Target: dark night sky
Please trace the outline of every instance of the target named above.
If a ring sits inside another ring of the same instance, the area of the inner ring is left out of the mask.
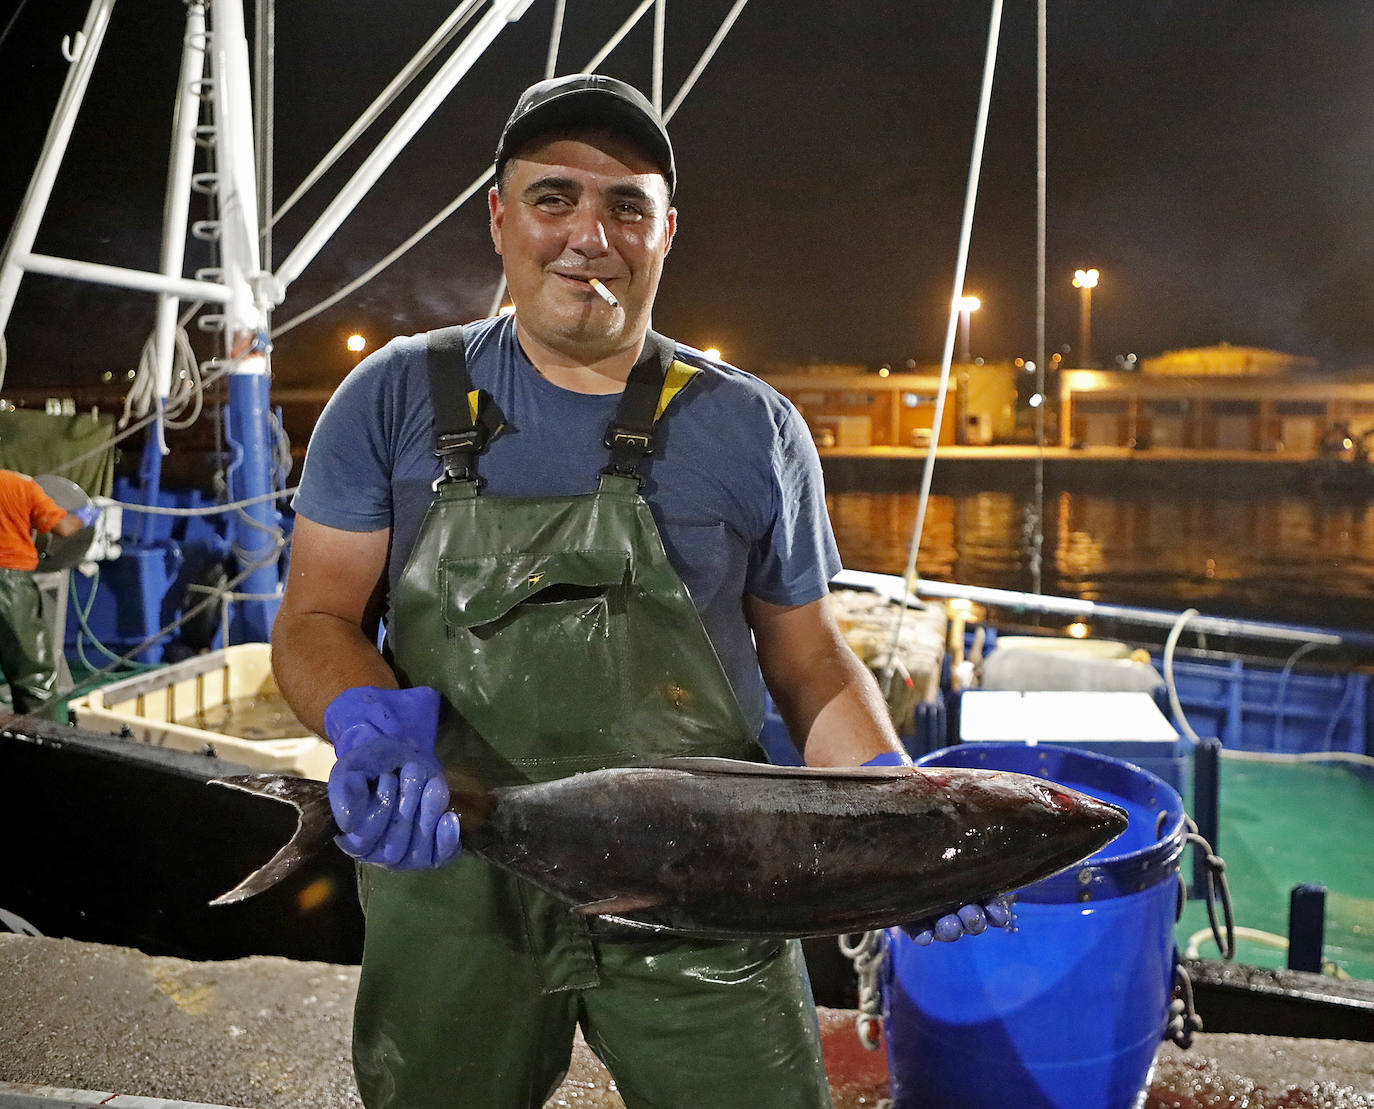
[[[1052,348],[1077,341],[1078,295],[1068,282],[1075,267],[1096,266],[1104,275],[1093,300],[1094,347],[1099,359],[1226,341],[1316,356],[1331,370],[1374,361],[1374,223],[1368,210],[1374,191],[1374,11],[1365,0],[1050,0],[1048,339]],[[746,369],[782,359],[881,363],[940,357],[991,4],[753,0],[671,127],[678,155],[680,229],[656,310],[655,326],[696,345],[716,345]],[[155,267],[170,114],[184,8],[179,0],[129,0],[118,6],[38,250],[128,266]],[[519,90],[542,75],[552,0],[536,0],[522,22],[510,27],[290,293],[279,321],[313,304],[407,237],[488,164],[499,126]],[[277,197],[280,201],[442,19],[447,0],[278,2]],[[973,323],[973,352],[993,359],[1034,354],[1035,0],[1007,3],[967,288],[985,300]],[[357,328],[375,338],[483,315],[499,274],[479,196],[376,282],[277,343],[276,374],[286,384],[335,381],[348,362],[340,337]],[[9,326],[11,384],[131,367],[152,319],[152,298],[29,277]],[[0,172],[0,224],[8,226],[35,160],[65,70],[57,44],[85,18],[81,0],[31,0],[0,47],[0,121],[7,154]],[[730,7],[730,0],[670,0],[666,102]],[[561,69],[578,68],[633,8],[632,0],[569,0]],[[601,68],[648,88],[650,16]],[[278,261],[344,177],[336,171],[277,231]]]

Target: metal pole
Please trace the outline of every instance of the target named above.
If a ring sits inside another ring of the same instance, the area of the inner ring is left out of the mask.
[[[657,0],[654,21],[651,89],[651,101],[656,111],[662,114],[663,78],[663,69],[666,23],[666,0]]]
[[[255,85],[254,108],[254,132],[256,144],[258,179],[258,206],[261,224],[260,239],[262,254],[266,261],[266,268],[271,269],[274,156],[275,42],[275,0],[256,0],[254,44],[254,77]]]
[[[1036,181],[1037,245],[1036,282],[1036,390],[1041,402],[1035,407],[1035,435],[1037,447],[1034,471],[1034,525],[1032,529],[1030,560],[1032,592],[1039,594],[1042,588],[1044,517],[1044,465],[1046,390],[1046,247],[1047,83],[1047,0],[1037,0],[1037,158]]]
[[[1092,287],[1085,283],[1080,289],[1081,310],[1080,315],[1080,364],[1085,368],[1090,368],[1092,364],[1091,337],[1091,299]]]
[[[212,70],[214,81],[216,161],[222,265],[231,297],[225,312],[225,355],[229,359],[227,433],[238,454],[226,474],[229,500],[253,502],[234,517],[232,530],[235,553],[246,575],[239,583],[240,591],[256,597],[234,608],[234,637],[240,641],[267,642],[277,605],[280,592],[278,557],[281,544],[280,516],[269,497],[274,490],[271,448],[268,435],[269,389],[266,355],[271,294],[264,288],[261,261],[248,51],[241,0],[213,0]]]
[[[414,135],[508,23],[519,19],[533,0],[497,0],[469,36],[448,59],[304,236],[276,271],[277,280],[284,289],[301,274]]]
[[[221,284],[193,279],[172,277],[131,269],[45,255],[28,254],[16,257],[16,261],[24,271],[38,273],[147,292],[164,293],[187,300],[203,300],[215,303],[226,303],[232,299],[232,292]]]
[[[24,267],[19,260],[29,255],[45,211],[114,6],[114,0],[92,0],[85,24],[73,45],[64,40],[63,50],[71,65],[37,165],[0,259],[0,336],[4,333]]]
[[[185,246],[195,149],[195,135],[201,108],[201,88],[206,64],[205,11],[202,0],[193,0],[188,5],[177,97],[174,108],[171,147],[164,207],[161,273],[168,279],[181,279],[185,260]],[[154,346],[158,398],[165,401],[170,392],[179,298],[173,292],[163,291],[158,298]],[[161,421],[159,417],[156,434],[164,452]]]

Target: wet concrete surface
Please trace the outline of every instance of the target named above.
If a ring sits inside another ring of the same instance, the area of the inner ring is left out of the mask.
[[[345,1109],[360,1106],[349,1068],[349,1036],[357,967],[262,957],[208,963],[145,955],[126,948],[0,933],[0,1083],[64,1087],[258,1109]],[[1145,1109],[1374,1109],[1374,1044],[1203,1033],[1189,1052],[1165,1046]],[[823,1035],[837,1109],[877,1106],[888,1090],[883,1054],[863,1052],[854,1036],[852,1011],[821,1011]],[[548,1104],[563,1109],[620,1109],[623,1105],[606,1070],[579,1039],[567,1081]]]

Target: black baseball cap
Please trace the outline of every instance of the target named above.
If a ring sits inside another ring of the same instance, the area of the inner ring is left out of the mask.
[[[600,74],[578,74],[542,81],[526,89],[519,99],[501,134],[496,151],[496,172],[498,180],[506,163],[531,139],[551,131],[581,126],[610,129],[631,139],[653,160],[665,178],[670,198],[675,190],[675,164],[670,140],[659,114],[643,94],[624,82]]]

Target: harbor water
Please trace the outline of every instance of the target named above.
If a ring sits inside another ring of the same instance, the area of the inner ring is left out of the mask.
[[[1256,489],[1245,497],[1211,492],[1192,494],[1175,488],[1114,493],[1047,490],[1041,503],[1029,487],[932,494],[917,566],[922,577],[971,585],[1035,591],[1095,601],[1179,610],[1192,607],[1207,614],[1374,631],[1374,501],[1317,497]],[[919,473],[914,474],[910,491],[839,490],[828,494],[828,505],[845,565],[855,569],[902,574],[918,506]],[[1039,582],[1035,570],[1037,538],[1039,534]]]

